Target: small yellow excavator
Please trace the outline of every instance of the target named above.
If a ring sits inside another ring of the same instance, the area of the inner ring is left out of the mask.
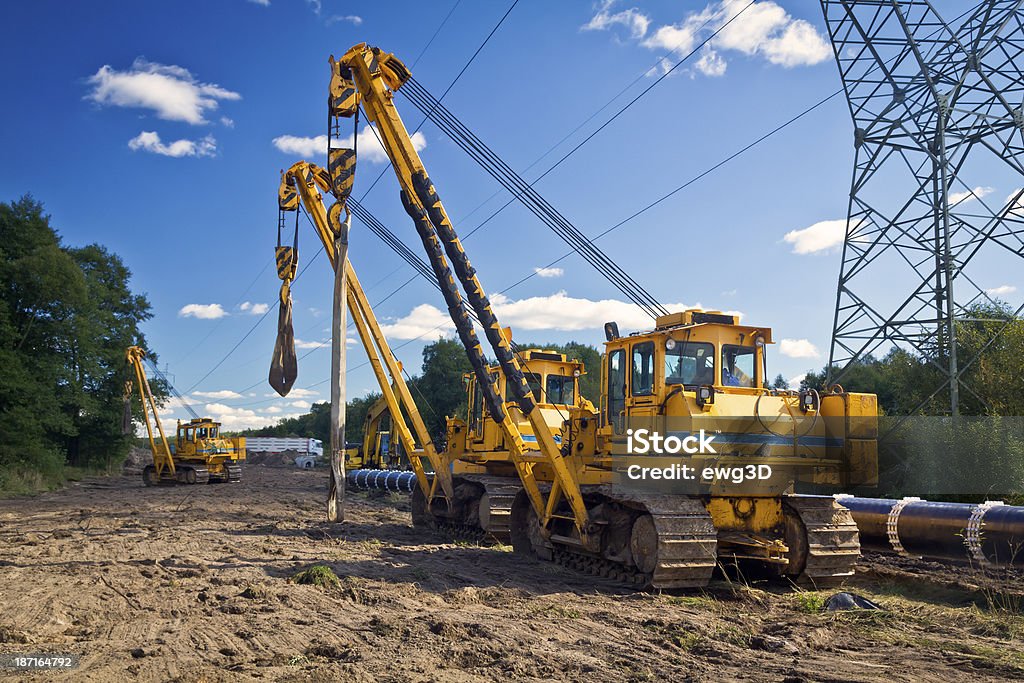
[[[194,418],[190,421],[177,423],[176,438],[173,445],[168,443],[158,412],[157,406],[142,362],[146,353],[137,345],[126,350],[126,359],[133,371],[142,404],[144,420],[154,462],[143,469],[143,481],[146,486],[229,482],[233,483],[241,481],[241,461],[245,459],[245,437],[221,437],[219,423],[209,418],[199,417],[183,400],[182,403]],[[129,379],[124,386],[126,403],[131,398],[133,381]]]
[[[390,416],[387,402],[383,395],[369,407],[363,422],[363,440],[357,447],[346,449],[345,468],[349,470],[366,468],[379,469],[389,469],[393,467],[391,456],[395,450],[394,446],[396,442],[392,437],[392,429],[381,429],[382,422]]]

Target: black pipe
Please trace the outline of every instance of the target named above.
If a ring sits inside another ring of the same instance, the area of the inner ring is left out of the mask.
[[[837,500],[850,510],[859,530],[862,548],[929,558],[969,561],[975,564],[1024,565],[1024,507],[993,504],[986,505],[938,502],[909,499],[902,501],[889,499],[844,497]],[[889,531],[890,521],[895,521],[895,538]]]
[[[391,470],[360,469],[348,472],[347,480],[352,488],[362,490],[374,490],[389,491],[399,493],[412,493],[417,481],[415,472]]]

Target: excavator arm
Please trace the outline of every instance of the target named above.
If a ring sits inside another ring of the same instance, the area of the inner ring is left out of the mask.
[[[453,498],[450,466],[438,453],[404,379],[399,361],[395,358],[361,286],[351,262],[346,259],[345,274],[348,283],[346,301],[358,334],[382,393],[395,430],[409,459],[423,493],[429,501],[440,495],[449,501]],[[299,161],[284,172],[279,190],[279,208],[284,213],[298,210],[300,202],[307,211],[333,268],[338,257],[334,237],[341,225],[341,202],[335,203],[329,210],[325,209],[321,191],[332,190],[332,179],[326,170],[312,163]],[[298,255],[292,254],[281,291],[289,287],[294,275]],[[434,474],[429,477],[421,459],[427,460]],[[402,406],[412,424],[412,430],[403,417]],[[423,448],[416,449],[413,432]]]
[[[126,360],[133,372],[143,410],[143,416],[150,445],[157,478],[170,477],[175,477],[175,463],[159,417],[158,409],[142,362],[145,356],[144,350],[137,346],[131,346],[126,351]],[[125,398],[130,400],[131,388],[131,379],[126,384]],[[158,434],[154,435],[154,424]],[[149,417],[152,416],[152,424]]]
[[[579,485],[579,474],[561,452],[552,432],[544,420],[507,335],[501,326],[394,104],[394,94],[410,77],[410,72],[395,56],[363,43],[353,47],[338,60],[330,59],[332,72],[329,103],[331,125],[338,130],[340,119],[355,115],[360,104],[371,122],[375,124],[402,189],[402,202],[413,221],[426,251],[461,341],[467,352],[490,416],[502,429],[515,467],[536,514],[545,528],[553,516],[557,504],[563,496],[572,510],[577,531],[584,548],[591,545],[592,527]],[[540,456],[527,450],[517,426],[505,409],[487,369],[487,364],[474,328],[463,305],[456,276],[482,326],[515,401],[532,426],[540,448]],[[554,481],[546,500],[536,481],[534,468],[539,462],[551,467]]]

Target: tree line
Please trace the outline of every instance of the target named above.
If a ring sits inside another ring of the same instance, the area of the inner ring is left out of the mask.
[[[446,417],[466,417],[466,395],[463,378],[472,371],[464,349],[458,340],[441,338],[423,348],[421,372],[408,381],[410,392],[432,438],[437,443],[444,443],[446,429]],[[309,413],[293,418],[284,419],[272,426],[247,430],[242,434],[249,436],[311,436],[328,443],[330,426],[330,403],[313,403]],[[519,343],[519,349],[537,348],[562,353],[569,359],[582,360],[587,371],[580,379],[580,394],[598,405],[600,398],[600,355],[596,347],[576,342],[561,345],[553,344]],[[378,392],[371,392],[365,396],[348,401],[346,405],[346,439],[349,443],[361,442],[363,435],[363,423],[368,410],[382,395]]]
[[[10,203],[0,203],[0,435],[0,491],[29,491],[62,483],[66,466],[107,470],[123,461],[133,437],[122,432],[125,350],[131,344],[146,345],[138,325],[152,316],[147,298],[129,289],[130,272],[120,257],[96,243],[77,248],[64,244],[39,202],[28,195]]]

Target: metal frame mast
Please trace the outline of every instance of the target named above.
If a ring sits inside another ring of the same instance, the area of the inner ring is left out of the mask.
[[[991,285],[993,264],[1011,261],[1024,269],[1024,82],[1020,68],[1024,63],[1024,0],[986,0],[960,16],[958,28],[945,23],[928,0],[820,0],[854,123],[855,158],[829,360],[829,382],[840,381],[848,369],[866,356],[898,346],[924,356],[940,373],[941,381],[928,400],[948,389],[950,414],[960,413],[961,391],[975,395],[962,379],[981,351],[967,357],[957,343],[956,324],[978,319],[970,313],[978,304],[995,304],[995,296],[984,289]],[[1003,180],[998,195],[1013,191],[1005,200],[990,197],[993,175]],[[982,348],[999,337],[1000,327]]]

